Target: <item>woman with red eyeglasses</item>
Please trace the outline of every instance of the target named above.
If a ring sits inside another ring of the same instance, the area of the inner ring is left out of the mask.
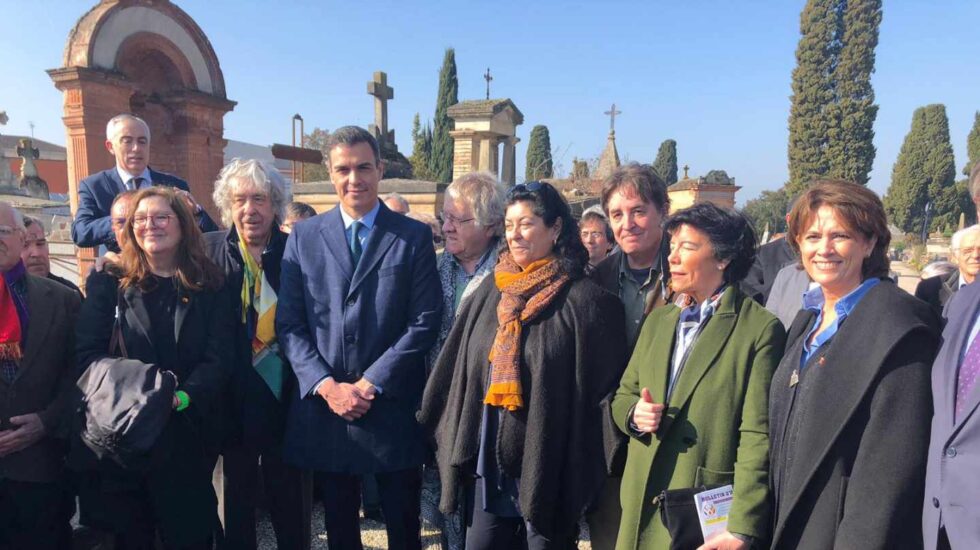
[[[73,446],[69,463],[80,472],[80,521],[84,525],[110,532],[117,549],[150,549],[158,537],[166,548],[211,548],[213,533],[219,528],[211,476],[217,454],[221,396],[230,374],[234,318],[228,314],[231,296],[222,289],[223,275],[205,254],[201,232],[183,201],[170,188],[155,186],[136,192],[124,227],[118,261],[107,263],[103,271],[91,273],[86,284],[88,296],[79,315],[76,351],[80,372],[99,359],[122,355],[174,373],[178,381],[170,416],[147,459],[146,468],[128,469],[106,459],[100,460],[78,440]],[[117,319],[123,346],[110,350],[110,343]]]

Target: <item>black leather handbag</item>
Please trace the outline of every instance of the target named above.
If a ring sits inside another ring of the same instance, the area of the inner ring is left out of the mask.
[[[661,518],[669,533],[671,538],[670,550],[695,550],[704,543],[694,497],[698,493],[723,486],[721,485],[707,485],[704,486],[663,491],[657,498],[660,509]]]

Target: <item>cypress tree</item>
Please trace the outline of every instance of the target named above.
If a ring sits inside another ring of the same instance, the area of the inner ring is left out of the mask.
[[[653,165],[653,168],[661,178],[665,181],[668,186],[678,181],[677,150],[677,144],[675,140],[671,139],[667,139],[660,145],[656,159]]]
[[[525,179],[527,181],[538,180],[544,178],[551,178],[553,175],[553,162],[552,158],[549,129],[543,125],[535,125],[531,132],[527,149]]]
[[[967,148],[968,162],[963,171],[963,174],[969,176],[972,169],[980,160],[980,110],[975,113],[974,124],[968,136]]]
[[[824,153],[827,144],[829,125],[825,113],[826,106],[834,102],[834,89],[832,77],[840,49],[840,38],[841,0],[808,0],[801,14],[801,35],[796,52],[797,65],[792,74],[792,88],[788,152],[790,180],[788,186],[790,193],[795,195],[802,191],[809,181],[828,174],[829,164]]]
[[[431,161],[431,138],[429,134],[428,124],[424,129],[421,127],[419,114],[416,113],[413,120],[412,134],[413,148],[410,160],[413,171],[413,175],[416,179],[427,180],[431,178],[429,171],[429,165]]]
[[[906,232],[918,233],[922,228],[926,203],[932,203],[930,228],[953,227],[958,221],[959,215],[969,203],[969,197],[959,197],[955,183],[955,167],[946,111],[944,105],[935,104],[918,108],[914,113],[911,128],[904,141],[893,170],[891,183],[884,201],[886,211],[891,222]]]
[[[871,75],[874,71],[875,55],[882,15],[882,0],[846,0],[846,7],[843,12],[841,49],[833,76],[836,101],[828,107],[828,136],[825,154],[829,165],[828,176],[865,185],[868,181],[875,155],[873,125],[878,111],[871,82]]]
[[[449,107],[458,102],[458,91],[457,70],[453,48],[448,48],[445,52],[443,63],[440,70],[438,94],[432,136],[431,162],[429,167],[432,178],[437,182],[451,182],[453,169],[453,139],[449,134],[453,127],[453,123],[447,112]]]

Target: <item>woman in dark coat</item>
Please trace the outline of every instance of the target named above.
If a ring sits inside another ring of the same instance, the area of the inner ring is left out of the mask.
[[[876,194],[860,185],[835,180],[816,182],[798,200],[790,215],[788,240],[799,255],[810,279],[819,285],[804,294],[802,308],[789,331],[786,352],[773,380],[770,395],[771,479],[776,514],[772,548],[801,550],[915,548],[922,547],[921,512],[931,416],[930,369],[938,344],[940,322],[930,307],[896,287],[887,277],[889,264],[886,254],[890,238],[883,206]]]
[[[229,293],[221,291],[222,274],[205,255],[200,231],[182,200],[169,188],[154,186],[138,192],[132,200],[133,207],[127,219],[119,263],[109,263],[103,272],[92,272],[87,281],[88,296],[80,312],[77,331],[77,359],[81,371],[97,360],[117,353],[108,349],[118,309],[122,339],[128,356],[173,372],[178,380],[173,412],[151,452],[146,471],[126,470],[107,460],[99,461],[82,443],[74,442],[70,464],[80,472],[81,523],[109,531],[115,537],[115,549],[151,549],[158,536],[166,548],[211,549],[212,534],[218,526],[215,495],[210,481],[220,439],[221,395],[229,379],[234,325]]]
[[[508,196],[505,218],[506,249],[502,250],[492,278],[488,277],[463,305],[428,380],[419,419],[434,441],[442,485],[441,509],[447,513],[455,510],[458,491],[464,489],[468,522],[466,549],[473,550],[492,548],[567,548],[575,543],[578,521],[599,490],[606,473],[602,438],[603,414],[600,403],[612,390],[627,358],[623,311],[618,299],[583,277],[588,258],[567,204],[557,191],[546,183],[533,182],[515,186]]]

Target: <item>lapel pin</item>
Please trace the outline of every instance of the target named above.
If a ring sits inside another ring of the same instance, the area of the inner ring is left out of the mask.
[[[820,356],[818,360],[818,365],[820,366],[824,366],[825,362],[825,358],[824,356]]]
[[[798,383],[799,381],[799,377],[798,370],[794,369],[794,370],[791,375],[789,383],[789,387],[791,388],[795,387]]]
[[[181,299],[181,301],[185,304],[189,303],[189,301],[190,301],[188,296],[183,296]]]

